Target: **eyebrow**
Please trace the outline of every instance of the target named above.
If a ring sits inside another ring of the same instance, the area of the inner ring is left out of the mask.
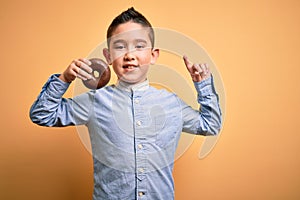
[[[126,41],[121,39],[119,39],[115,41],[114,40],[112,44],[122,43],[126,43]]]
[[[126,40],[120,39],[113,41],[112,45],[113,44],[122,43],[126,43]],[[134,42],[140,42],[147,43],[147,41],[143,39],[135,39]]]
[[[147,43],[147,41],[143,39],[136,39],[135,42],[142,42]]]

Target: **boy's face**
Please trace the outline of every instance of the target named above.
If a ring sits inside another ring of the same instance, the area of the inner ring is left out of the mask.
[[[119,79],[132,84],[143,82],[147,78],[147,74],[150,64],[154,64],[159,55],[159,49],[152,49],[149,33],[148,29],[137,23],[131,22],[127,22],[119,25],[113,33],[111,39],[110,37],[109,49],[104,49],[103,52],[106,59],[109,64],[112,64],[113,69]]]

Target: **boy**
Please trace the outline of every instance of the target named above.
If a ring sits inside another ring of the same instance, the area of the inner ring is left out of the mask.
[[[150,86],[146,76],[150,65],[154,64],[159,55],[159,50],[154,48],[154,35],[152,27],[146,18],[131,7],[115,18],[108,29],[107,36],[108,48],[102,50],[107,62],[111,66],[119,79],[116,84],[82,94],[71,99],[61,98],[69,85],[76,77],[85,80],[92,78],[91,74],[90,61],[86,59],[78,59],[73,61],[61,75],[52,75],[43,88],[38,98],[31,108],[30,115],[33,122],[44,126],[55,126],[84,125],[88,127],[91,140],[94,166],[94,187],[93,200],[108,199],[114,200],[141,199],[170,200],[174,199],[174,186],[172,174],[175,150],[182,130],[193,134],[214,135],[219,132],[221,124],[221,114],[218,102],[218,97],[213,86],[213,80],[209,68],[204,64],[193,64],[184,56],[184,62],[191,76],[198,94],[198,101],[201,105],[201,109],[197,111],[188,106],[175,95],[164,90],[158,90]]]

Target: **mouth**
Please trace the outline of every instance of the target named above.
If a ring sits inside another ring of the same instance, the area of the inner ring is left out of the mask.
[[[138,68],[138,66],[134,65],[124,65],[123,68],[124,69],[132,70],[133,69]]]

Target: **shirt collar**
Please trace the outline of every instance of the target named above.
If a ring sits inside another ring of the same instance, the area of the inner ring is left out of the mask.
[[[123,81],[122,80],[118,80],[117,85],[116,83],[116,87],[122,90],[129,91],[127,92],[136,91],[143,91],[148,89],[149,87],[149,83],[148,79],[140,83],[135,84],[131,84]]]

